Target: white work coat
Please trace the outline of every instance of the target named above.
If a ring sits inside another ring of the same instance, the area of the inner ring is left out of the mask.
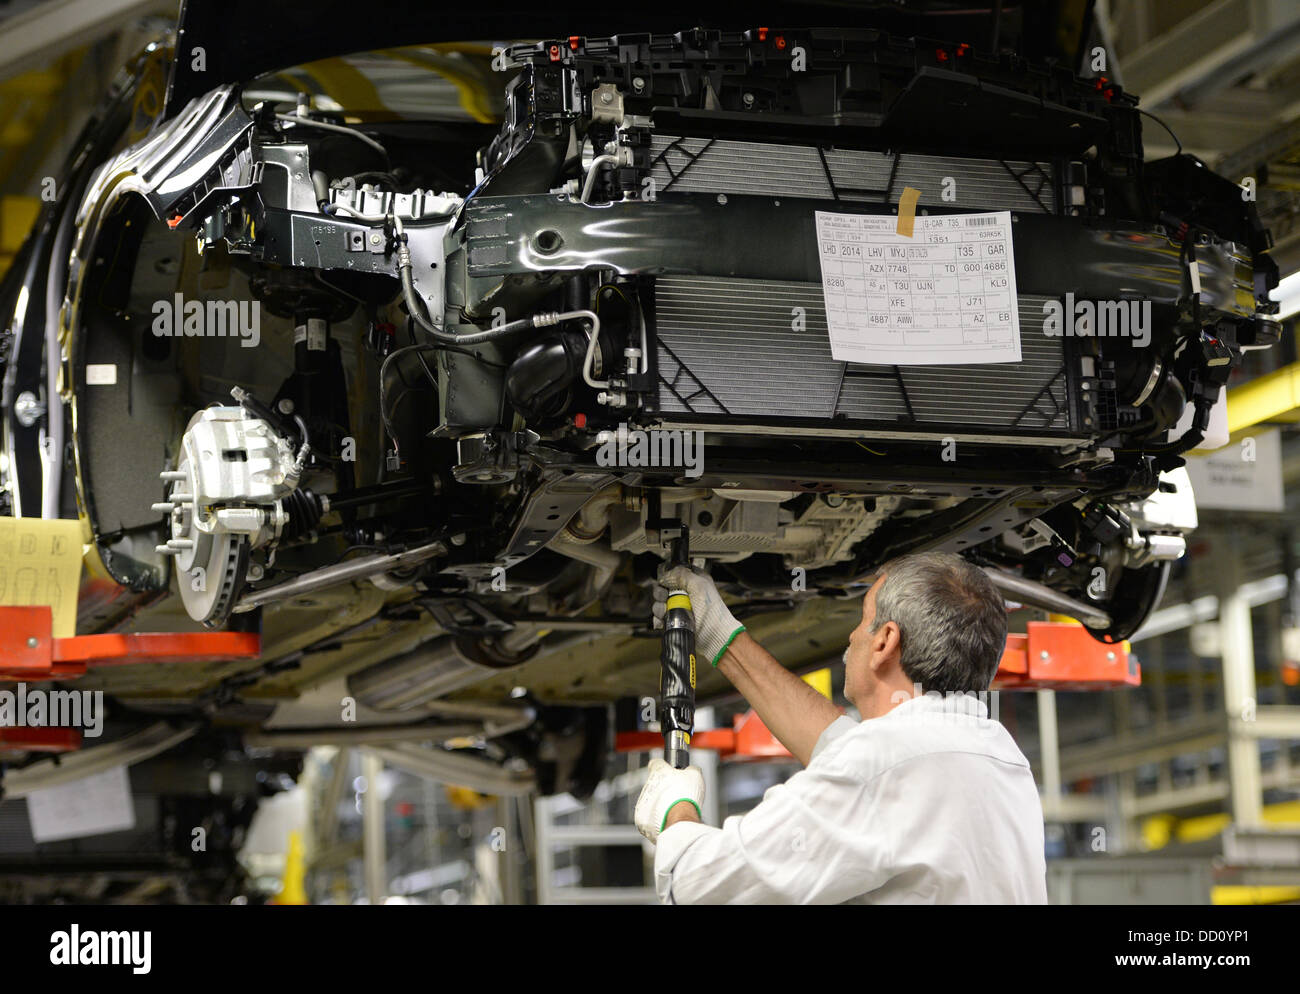
[[[808,766],[766,792],[760,804],[744,815],[728,817],[720,828],[687,822],[677,822],[659,835],[655,861],[656,890],[663,903],[993,903],[1046,904],[1043,812],[1029,763],[1002,724],[987,717],[987,706],[973,695],[930,695],[908,699],[881,717],[859,722],[842,715],[819,737]]]

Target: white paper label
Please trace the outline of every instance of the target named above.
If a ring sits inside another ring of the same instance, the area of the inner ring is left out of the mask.
[[[101,773],[59,786],[31,791],[26,798],[33,838],[38,843],[100,834],[134,828],[135,816],[126,766],[118,766]]]
[[[86,385],[115,385],[117,381],[117,368],[115,364],[86,364]]]
[[[1019,362],[1021,354],[1010,212],[915,217],[913,238],[897,234],[895,216],[817,212],[816,216],[821,274],[833,359],[863,363],[909,365]]]
[[[326,329],[326,324],[322,319],[312,318],[307,321],[307,345],[308,351],[326,351],[328,339]]]
[[[1187,469],[1198,509],[1241,511],[1281,512],[1286,509],[1280,430],[1272,429],[1241,439],[1210,455],[1187,459]]]
[[[295,345],[305,342],[309,351],[326,351],[328,343],[327,325],[324,320],[316,318],[309,318],[305,325],[295,326],[294,339]]]

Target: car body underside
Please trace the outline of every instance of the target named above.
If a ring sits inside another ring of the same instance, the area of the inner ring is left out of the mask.
[[[71,163],[60,203],[26,254],[26,314],[13,315],[7,397],[30,387],[67,416],[5,425],[13,513],[81,515],[93,536],[78,631],[258,630],[259,661],[96,670],[81,682],[121,701],[120,720],[194,719],[236,729],[248,745],[295,750],[316,742],[440,743],[427,757],[444,776],[494,791],[588,789],[599,775],[613,701],[655,694],[659,651],[650,622],[654,575],[681,529],[754,635],[792,669],[839,656],[870,580],[890,558],[923,549],[960,552],[990,571],[1010,600],[1077,617],[1101,640],[1127,638],[1155,606],[1196,516],[1180,455],[1200,441],[1233,363],[1278,338],[1267,295],[1277,278],[1252,202],[1190,155],[1144,163],[1136,98],[1067,70],[874,31],[791,27],[551,37],[476,50],[487,71],[483,113],[470,121],[371,115],[342,101],[297,97],[266,75],[189,93],[174,79],[165,114],[139,121],[142,97],[171,63],[166,48],[141,56],[86,137],[91,153]],[[896,364],[833,358],[817,216],[895,217],[910,187],[917,220],[1010,213],[1019,362]],[[1066,298],[1149,307],[1146,338],[1052,333],[1045,316]],[[41,455],[65,432],[75,458],[60,477]],[[48,325],[58,326],[56,377],[39,361]],[[458,55],[419,49],[430,77]],[[701,699],[724,689],[713,673],[700,675]]]

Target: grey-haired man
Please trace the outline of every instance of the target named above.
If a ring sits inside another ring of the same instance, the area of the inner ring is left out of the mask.
[[[656,845],[656,889],[664,903],[1046,903],[1042,810],[1029,764],[1001,723],[989,719],[979,692],[988,690],[1005,646],[1005,606],[986,574],[957,555],[925,553],[888,562],[864,598],[861,622],[851,635],[845,658],[845,694],[864,719],[856,723],[774,659],[737,623],[709,577],[682,567],[665,572],[661,584],[688,592],[695,612],[698,657],[709,660],[726,676],[805,769],[767,791],[759,806],[714,828],[700,822],[703,781],[698,769],[675,770],[656,758],[636,807],[637,826]]]

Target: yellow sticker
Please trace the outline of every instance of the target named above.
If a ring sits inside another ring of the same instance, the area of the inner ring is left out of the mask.
[[[78,594],[83,551],[80,521],[68,519],[0,518],[0,606],[48,606],[52,609],[53,637],[60,638],[75,636]]]
[[[693,690],[696,685],[696,656],[692,653],[689,658],[690,666],[690,685]]]

